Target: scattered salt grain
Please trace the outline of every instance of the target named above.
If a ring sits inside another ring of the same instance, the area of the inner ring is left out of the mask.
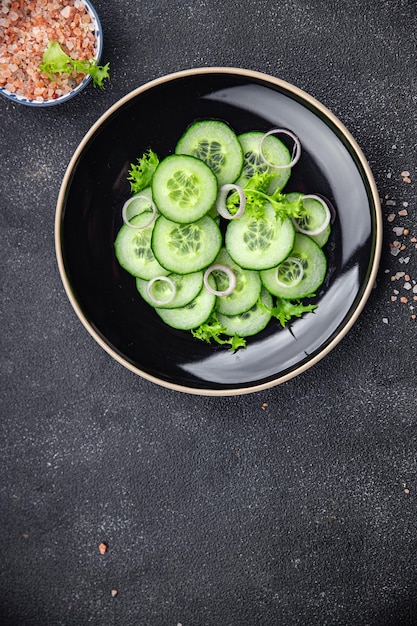
[[[398,212],[398,215],[403,216],[407,216],[408,214],[407,210],[405,209],[403,209]]]
[[[61,10],[61,14],[66,20],[70,15],[71,11],[71,7],[68,5]]]
[[[386,317],[382,318],[382,322],[385,324],[388,324],[389,323],[388,318],[384,318]]]

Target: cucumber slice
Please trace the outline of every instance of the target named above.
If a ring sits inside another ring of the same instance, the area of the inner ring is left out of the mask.
[[[216,300],[216,296],[203,287],[198,295],[189,303],[182,307],[171,309],[155,308],[155,310],[163,321],[170,326],[176,329],[183,330],[191,330],[205,323],[211,315],[215,307]],[[214,278],[210,275],[209,279],[209,283],[215,290],[216,286]]]
[[[321,248],[323,248],[328,241],[331,234],[331,228],[330,224],[329,224],[324,231],[316,235],[311,235],[310,238]]]
[[[297,299],[312,296],[322,284],[326,275],[327,265],[326,257],[322,250],[309,236],[297,233],[295,237],[295,241],[294,246],[291,252],[291,257],[297,258],[301,261],[304,271],[302,279],[297,284],[285,286],[281,281],[277,282],[276,278],[277,272],[277,267],[264,271],[260,273],[261,279],[265,287],[271,294],[284,299]]]
[[[261,299],[262,305],[258,302],[249,310],[240,314],[232,316],[225,315],[218,313],[218,320],[224,329],[224,333],[230,336],[237,335],[241,337],[253,336],[263,330],[267,325],[271,318],[271,314],[270,310],[273,305],[272,297],[268,291],[263,288],[261,294]]]
[[[269,167],[262,158],[259,150],[260,142],[265,133],[255,131],[241,134],[238,137],[242,147],[244,155],[244,163],[240,177],[234,182],[243,188],[248,179],[252,177],[256,172],[262,173],[268,171],[272,178],[267,190],[270,195],[278,189],[283,189],[290,177],[291,173],[291,168],[277,170]],[[275,136],[269,135],[263,142],[262,149],[265,156],[270,163],[281,166],[291,163],[291,156],[290,152],[284,143]]]
[[[181,154],[190,155],[202,160],[209,166],[216,176],[219,185],[234,182],[241,172],[243,165],[243,151],[240,143],[235,133],[226,123],[215,120],[205,120],[196,122],[190,126],[178,142],[175,150],[176,154]]]
[[[212,218],[207,215],[199,220],[188,224],[182,224],[171,221],[162,216],[157,217],[152,234],[152,246],[153,252],[160,265],[170,272],[178,274],[187,274],[199,271],[209,266],[215,259],[222,245],[222,237],[219,227]]]
[[[262,285],[258,271],[246,270],[242,268],[232,260],[226,249],[222,248],[214,263],[228,266],[232,270],[236,278],[236,287],[230,295],[217,298],[217,311],[225,315],[235,315],[246,312],[255,305],[260,295]],[[217,285],[217,289],[221,291],[227,288],[229,282],[222,272],[215,271],[213,272]]]
[[[186,305],[199,294],[203,286],[203,271],[182,275],[171,273],[166,276],[175,284],[175,295],[171,301],[172,289],[168,283],[164,281],[156,281],[152,287],[151,293],[155,300],[151,299],[148,292],[148,286],[149,282],[139,278],[136,281],[136,286],[140,294],[147,303],[154,307],[168,309],[182,307]],[[165,300],[170,301],[163,305],[159,302]],[[159,303],[155,304],[156,299]]]
[[[323,206],[319,201],[312,198],[306,198],[303,202],[303,206],[305,213],[302,217],[294,220],[295,226],[299,225],[304,230],[309,230],[313,231],[320,227],[326,216],[326,212]],[[308,235],[322,248],[328,240],[331,233],[331,226],[329,223],[322,232],[314,235]],[[291,192],[286,196],[289,201],[294,201],[304,194],[297,192]]]
[[[189,223],[197,220],[204,216],[215,204],[218,186],[216,177],[210,168],[202,161],[192,156],[184,155],[171,155],[161,161],[155,171],[152,180],[152,192],[154,201],[160,213],[168,219],[181,223]]]
[[[289,255],[294,244],[295,230],[291,220],[287,217],[280,221],[270,203],[265,203],[263,217],[253,217],[248,210],[238,219],[230,221],[227,227],[225,237],[225,246],[232,259],[244,269],[259,270],[267,269],[276,266]]]
[[[150,280],[157,276],[166,275],[170,272],[159,264],[155,257],[151,247],[152,234],[154,227],[155,221],[147,227],[142,229],[129,227],[126,223],[122,225],[117,235],[114,245],[115,255],[121,267],[134,276],[139,277],[145,280]],[[140,214],[133,217],[129,222],[134,226],[140,226],[149,222],[152,211],[145,211]]]

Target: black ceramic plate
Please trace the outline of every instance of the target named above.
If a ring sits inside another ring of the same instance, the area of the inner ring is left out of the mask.
[[[135,90],[110,108],[89,131],[72,158],[61,187],[56,214],[56,245],[59,268],[67,294],[78,316],[89,332],[110,355],[134,372],[158,384],[184,392],[211,395],[230,395],[258,391],[290,379],[314,365],[338,343],[356,321],[372,289],[380,257],[382,225],[379,198],[371,172],[361,150],[345,127],[321,104],[300,90],[282,81],[257,72],[228,68],[206,68],[181,72],[158,79]],[[323,195],[331,201],[336,210],[331,237],[325,248],[328,261],[328,270],[324,285],[316,297],[317,309],[283,329],[272,321],[263,332],[249,340],[246,349],[232,353],[225,347],[199,342],[189,333],[168,328],[137,294],[134,278],[122,270],[115,258],[113,244],[121,223],[121,207],[130,194],[127,174],[129,165],[150,146],[161,158],[173,152],[176,142],[191,122],[206,118],[216,118],[228,122],[237,133],[253,130],[267,131],[277,127],[290,129],[299,137],[303,151],[285,190]]]

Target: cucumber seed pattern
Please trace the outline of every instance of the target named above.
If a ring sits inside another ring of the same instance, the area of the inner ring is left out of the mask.
[[[206,163],[212,170],[216,174],[218,174],[225,164],[226,160],[220,142],[215,140],[211,141],[209,139],[205,139],[199,141],[192,153],[195,157],[200,159]]]
[[[247,224],[247,228],[243,236],[243,240],[250,251],[264,250],[269,247],[274,236],[274,229],[272,224],[263,220],[258,220],[254,218]]]
[[[150,245],[151,239],[151,231],[144,230],[144,231],[137,233],[133,240],[133,247],[135,255],[140,259],[146,262],[151,262],[155,261],[154,255]]]
[[[309,265],[308,260],[305,256],[299,253],[295,253],[293,256],[300,261],[301,264],[303,268],[304,272],[308,269]]]
[[[313,230],[312,225],[312,219],[310,215],[306,212],[296,219],[297,225],[304,230],[309,230],[309,229]]]
[[[173,175],[167,182],[167,186],[169,191],[168,195],[170,199],[176,202],[180,207],[187,208],[195,206],[199,200],[200,194],[198,180],[194,174],[186,174],[184,171],[178,170]]]
[[[215,270],[213,274],[215,278],[218,291],[224,291],[228,288],[230,281],[229,277],[225,271]],[[241,292],[244,287],[245,282],[241,271],[239,271],[238,267],[235,265],[231,268],[236,278],[236,284],[234,289],[232,293],[227,297],[231,298],[236,297],[237,294]]]
[[[244,166],[242,172],[246,178],[250,178],[256,174],[254,173],[264,173],[268,169],[268,165],[263,161],[260,155],[252,151],[250,151],[245,154]]]
[[[298,282],[301,280],[304,270],[304,266],[301,260],[297,257],[288,257],[278,266],[277,271],[277,277],[279,281],[285,284],[293,284]]]
[[[165,281],[160,280],[155,282],[150,290],[150,293],[154,299],[154,300],[162,302],[170,297],[173,293],[173,289],[171,285]],[[175,284],[176,294],[181,288],[181,283]]]
[[[188,256],[194,254],[198,254],[201,248],[201,228],[194,223],[189,224],[179,225],[172,229],[169,235],[168,245],[174,248],[176,252],[179,256]]]

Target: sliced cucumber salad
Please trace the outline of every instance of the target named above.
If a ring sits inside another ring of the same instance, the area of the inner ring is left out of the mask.
[[[317,195],[298,192],[285,193],[284,189],[301,154],[300,140],[287,129],[255,130],[238,135],[224,120],[198,120],[184,131],[170,155],[161,159],[150,149],[130,165],[128,179],[133,194],[122,207],[122,222],[113,247],[120,266],[135,278],[138,295],[153,309],[163,322],[176,329],[191,332],[196,339],[227,345],[232,351],[246,347],[246,338],[259,334],[273,319],[285,326],[292,320],[314,310],[318,306],[310,300],[323,285],[327,270],[327,259],[323,249],[331,233],[331,213],[327,201]]]

